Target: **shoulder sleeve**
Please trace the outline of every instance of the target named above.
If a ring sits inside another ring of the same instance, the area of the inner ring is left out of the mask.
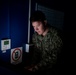
[[[37,35],[35,32],[32,36],[32,43],[35,44],[36,43]]]

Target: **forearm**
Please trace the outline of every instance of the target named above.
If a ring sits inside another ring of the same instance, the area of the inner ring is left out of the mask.
[[[38,63],[32,68],[35,70],[42,70],[46,68],[52,68],[52,67],[56,62],[57,58],[57,54],[53,52],[53,53],[46,56]]]

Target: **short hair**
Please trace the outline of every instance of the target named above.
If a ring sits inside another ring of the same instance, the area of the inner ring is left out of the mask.
[[[37,21],[41,21],[42,23],[45,19],[46,21],[46,18],[43,12],[38,10],[36,11],[31,15],[30,20],[32,22]]]

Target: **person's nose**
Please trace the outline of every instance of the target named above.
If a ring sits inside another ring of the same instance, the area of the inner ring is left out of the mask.
[[[36,31],[39,29],[36,27],[35,30]]]

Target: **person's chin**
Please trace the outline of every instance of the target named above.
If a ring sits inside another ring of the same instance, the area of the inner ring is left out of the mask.
[[[43,35],[40,33],[38,33],[38,35]]]

